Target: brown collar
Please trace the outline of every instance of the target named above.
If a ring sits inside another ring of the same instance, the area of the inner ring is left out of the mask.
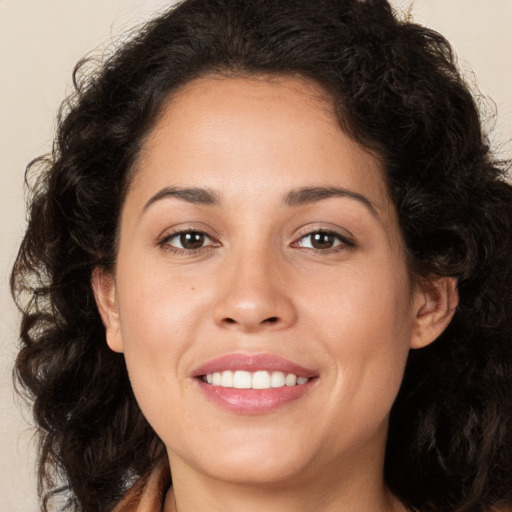
[[[169,467],[167,459],[165,458],[160,461],[148,475],[139,479],[129,490],[122,499],[111,512],[159,512],[163,511],[166,492],[170,485],[171,480]]]

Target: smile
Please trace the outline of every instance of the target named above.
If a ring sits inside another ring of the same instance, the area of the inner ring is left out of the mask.
[[[241,370],[234,371],[228,370],[224,370],[226,371],[209,373],[201,377],[203,381],[214,386],[219,386],[227,388],[246,389],[260,389],[281,388],[287,386],[294,386],[306,384],[309,380],[309,378],[296,375],[292,373],[285,373],[281,371],[258,371],[252,372]]]
[[[198,390],[211,403],[215,404],[223,409],[242,415],[257,415],[273,412],[306,396],[318,385],[319,375],[317,371],[309,369],[283,358],[270,354],[250,354],[235,353],[222,356],[209,361],[193,371],[192,376],[198,385]]]

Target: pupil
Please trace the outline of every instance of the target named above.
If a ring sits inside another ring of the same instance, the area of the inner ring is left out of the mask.
[[[204,234],[196,232],[191,232],[189,233],[184,233],[180,235],[180,242],[182,246],[186,249],[196,249],[202,247],[204,242]]]
[[[322,249],[331,248],[334,243],[334,236],[330,234],[326,233],[315,233],[312,238],[312,244],[314,248],[318,249]]]

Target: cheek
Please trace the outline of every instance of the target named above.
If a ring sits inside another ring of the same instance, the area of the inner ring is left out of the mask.
[[[185,343],[196,326],[197,317],[207,304],[207,296],[204,289],[194,277],[183,273],[173,272],[159,265],[139,264],[120,265],[118,271],[118,287],[119,307],[121,318],[121,331],[126,350],[138,347],[150,350],[164,349],[166,350],[178,348]]]
[[[186,375],[182,365],[184,357],[196,337],[199,328],[198,319],[204,317],[208,301],[204,292],[194,280],[184,278],[151,265],[129,265],[121,261],[118,267],[118,300],[120,319],[120,329],[124,354],[132,386],[140,406],[144,412],[158,406],[163,389],[177,389]]]
[[[395,269],[384,263],[378,266],[367,266],[341,273],[338,279],[321,281],[314,294],[310,292],[304,306],[304,314],[309,320],[311,329],[317,332],[315,336],[322,341],[325,351],[329,356],[336,382],[336,391],[356,407],[375,412],[381,416],[391,407],[401,382],[409,349],[412,330],[412,311],[409,302],[408,279],[404,268]]]
[[[410,335],[412,323],[412,308],[409,299],[408,278],[404,267],[393,265],[394,259],[390,258],[379,263],[346,267],[333,272],[315,275],[313,279],[306,275],[301,277],[303,315],[316,320],[319,328],[332,333],[338,347],[352,346],[352,340],[358,339],[357,347],[377,352],[388,344],[397,345]]]

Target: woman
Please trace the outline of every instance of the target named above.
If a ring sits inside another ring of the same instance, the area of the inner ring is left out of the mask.
[[[40,486],[44,510],[65,490],[68,510],[161,510],[168,511],[237,510],[492,511],[509,507],[512,497],[512,187],[504,181],[505,164],[494,161],[481,131],[476,105],[456,70],[448,43],[438,33],[395,19],[386,1],[326,0],[188,0],[150,23],[96,73],[77,75],[77,94],[63,111],[53,155],[32,165],[40,172],[32,197],[29,225],[13,273],[12,288],[24,315],[16,371],[32,399],[40,434]]]

